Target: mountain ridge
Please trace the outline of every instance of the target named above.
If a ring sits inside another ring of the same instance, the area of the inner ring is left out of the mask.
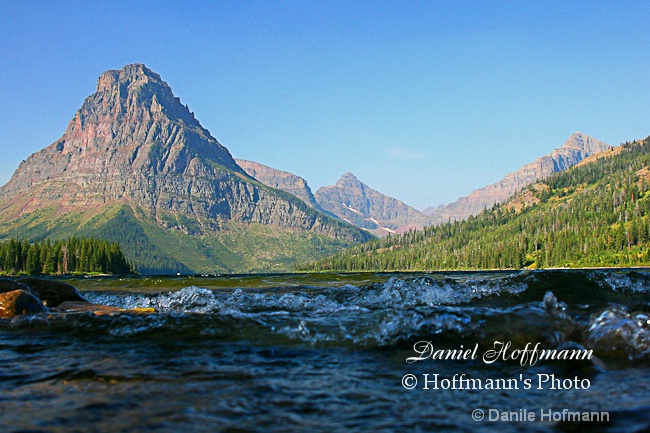
[[[270,187],[282,190],[291,194],[297,197],[303,201],[309,206],[320,211],[324,211],[317,202],[306,180],[299,176],[289,172],[277,169],[271,167],[257,162],[240,159],[235,159],[236,163],[250,176]]]
[[[438,224],[453,220],[460,220],[479,213],[495,204],[503,202],[517,192],[529,185],[545,178],[552,174],[566,169],[578,163],[590,155],[611,149],[612,146],[580,132],[574,132],[565,142],[562,147],[556,149],[551,153],[538,158],[534,161],[524,165],[514,172],[509,173],[497,182],[475,190],[467,196],[460,198],[454,202],[444,206],[432,207],[423,210],[424,214],[429,216],[432,224]]]

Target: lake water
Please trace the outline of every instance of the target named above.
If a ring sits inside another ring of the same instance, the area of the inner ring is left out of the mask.
[[[484,273],[271,275],[228,277],[158,277],[69,279],[89,301],[128,309],[153,308],[156,312],[100,315],[89,313],[51,314],[0,320],[0,431],[5,432],[323,432],[534,431],[629,432],[650,430],[650,273],[646,270],[563,270],[504,273]],[[556,354],[593,355],[584,359],[531,360],[534,347],[543,350],[556,349]],[[437,359],[444,354],[466,359]]]

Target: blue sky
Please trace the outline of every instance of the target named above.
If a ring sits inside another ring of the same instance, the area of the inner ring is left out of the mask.
[[[332,184],[348,170],[376,189],[420,209],[452,201],[561,146],[571,133],[580,131],[614,145],[650,135],[650,3],[643,1],[428,1],[422,2],[342,1],[68,2],[0,1],[0,96],[0,185],[7,182],[20,161],[59,138],[85,98],[95,91],[97,77],[104,71],[142,62],[159,74],[204,125],[235,157],[253,160],[306,177],[313,190]]]

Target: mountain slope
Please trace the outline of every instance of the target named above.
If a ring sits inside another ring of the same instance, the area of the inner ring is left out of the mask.
[[[339,179],[335,185],[320,188],[315,195],[316,200],[322,208],[349,222],[365,229],[379,236],[383,236],[410,228],[422,228],[427,221],[427,217],[415,209],[394,198],[385,195],[371,188],[359,180],[351,173],[346,173]]]
[[[97,91],[86,99],[59,140],[22,162],[8,183],[0,189],[0,237],[60,237],[72,234],[104,234],[109,240],[120,242],[126,254],[141,271],[215,272],[219,271],[282,270],[293,260],[316,257],[351,243],[367,240],[369,236],[363,231],[315,211],[290,194],[268,187],[250,177],[234,160],[228,151],[202,127],[161,78],[143,65],[136,64],[103,73],[98,80]],[[276,250],[261,250],[270,245],[280,248]]]
[[[472,192],[469,196],[460,198],[455,202],[448,205],[436,208],[427,208],[422,212],[431,217],[431,223],[437,224],[449,221],[464,219],[471,215],[475,215],[497,203],[502,203],[516,193],[532,183],[543,179],[556,172],[562,171],[575,165],[588,156],[611,149],[610,145],[583,134],[576,132],[569,137],[561,148],[556,149],[550,154],[539,158],[533,162],[522,166],[518,171],[510,173],[498,182]]]
[[[576,266],[649,266],[650,260],[650,137],[643,141],[624,144],[616,154],[556,174],[543,181],[528,188],[505,204],[483,212],[466,220],[427,227],[423,230],[371,241],[354,247],[327,259],[305,266],[305,269],[346,271],[372,271],[519,268],[526,266],[538,268]]]
[[[236,163],[245,170],[247,174],[266,185],[289,193],[299,198],[309,206],[318,210],[322,210],[316,201],[310,187],[305,179],[301,177],[288,172],[269,167],[259,163],[251,161],[239,159],[235,159]]]

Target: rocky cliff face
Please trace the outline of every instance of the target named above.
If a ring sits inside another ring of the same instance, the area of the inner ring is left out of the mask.
[[[130,206],[142,218],[149,218],[161,227],[182,230],[194,235],[209,234],[231,221],[262,224],[317,233],[338,239],[357,242],[367,237],[355,228],[344,226],[324,215],[309,208],[294,197],[255,182],[234,160],[228,151],[202,127],[191,112],[173,94],[171,88],[156,74],[139,63],[103,73],[99,78],[96,92],[87,98],[70,122],[64,135],[54,143],[23,161],[9,182],[0,189],[0,224],[55,205],[59,216],[68,213],[83,212],[118,202]],[[179,214],[193,224],[177,224]],[[56,221],[49,221],[50,226],[56,225]]]
[[[530,184],[545,178],[556,172],[565,170],[575,165],[588,156],[610,149],[610,145],[583,134],[576,132],[569,137],[561,148],[556,149],[550,154],[539,158],[533,162],[523,166],[517,171],[506,175],[503,179],[496,183],[474,191],[469,196],[460,198],[454,203],[436,208],[427,208],[422,212],[430,216],[432,224],[444,223],[450,220],[460,220],[479,213],[497,203],[503,202]]]
[[[306,180],[302,177],[255,162],[239,159],[235,159],[236,163],[249,175],[257,180],[270,187],[282,190],[291,194],[302,200],[309,206],[318,210],[322,210],[316,201],[314,196]]]
[[[379,236],[383,236],[393,232],[403,231],[409,228],[421,228],[428,218],[415,209],[394,198],[385,195],[371,188],[359,180],[351,173],[346,173],[339,179],[335,185],[321,188],[315,194],[316,200],[322,208],[351,223],[370,231]]]

